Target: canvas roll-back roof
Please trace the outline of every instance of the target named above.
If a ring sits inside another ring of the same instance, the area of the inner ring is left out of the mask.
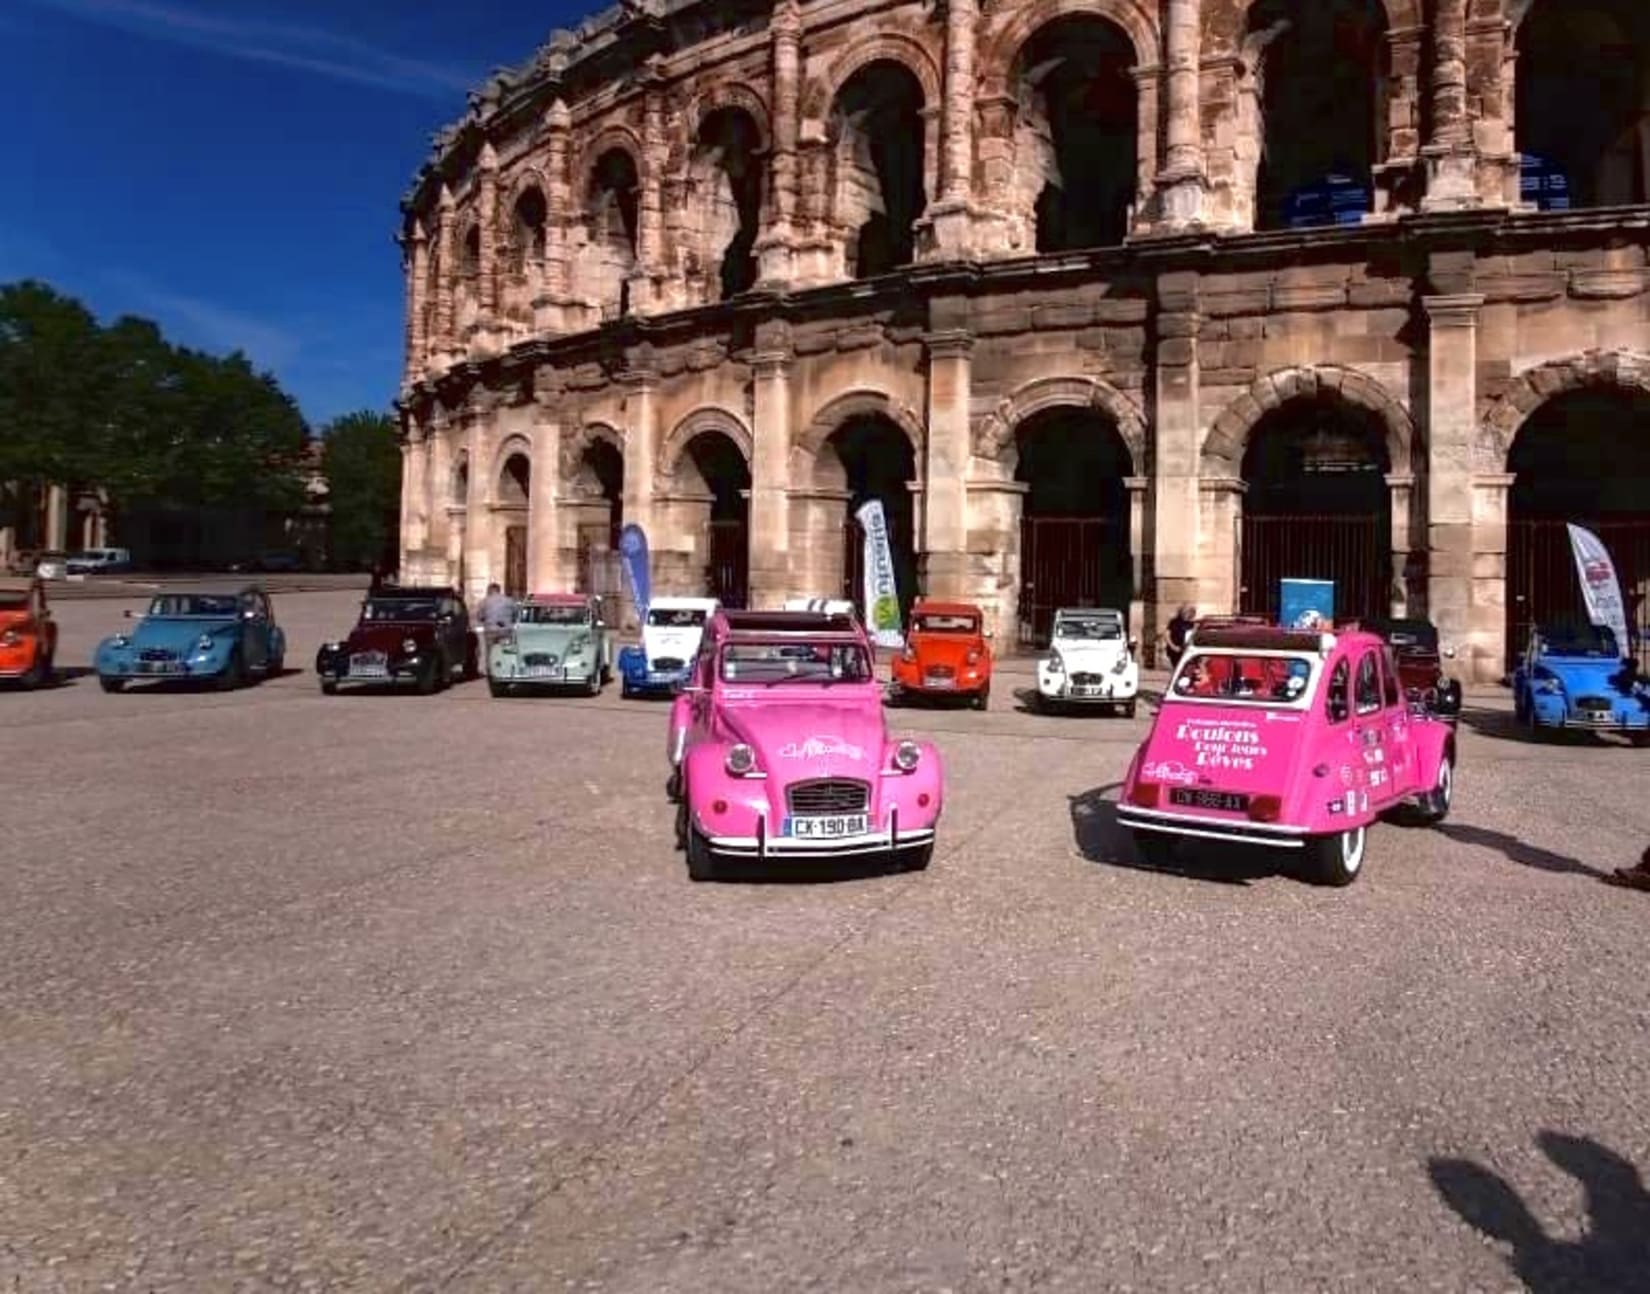
[[[794,634],[815,637],[828,635],[834,638],[857,642],[862,640],[862,630],[850,616],[798,611],[734,611],[722,611],[720,622],[729,636],[770,636],[776,634]]]
[[[980,618],[982,614],[980,607],[968,603],[925,599],[919,598],[912,604],[911,615],[927,614],[967,616]]]
[[[555,593],[534,593],[524,599],[525,604],[536,606],[586,606],[593,600],[592,596],[573,593],[557,592]]]
[[[1098,619],[1120,624],[1125,622],[1125,614],[1120,610],[1113,608],[1062,607],[1056,610],[1056,619]]]
[[[367,596],[375,599],[390,600],[406,600],[439,598],[443,597],[458,598],[457,592],[450,587],[386,585],[378,588],[369,590]]]
[[[1220,624],[1206,627],[1201,625],[1194,628],[1189,644],[1201,649],[1219,649],[1306,652],[1316,654],[1325,649],[1326,643],[1333,645],[1335,636],[1314,631],[1295,630],[1261,624]]]

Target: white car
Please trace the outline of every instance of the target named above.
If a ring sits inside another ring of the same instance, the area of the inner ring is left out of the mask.
[[[662,692],[674,693],[688,683],[706,624],[719,608],[718,599],[701,597],[656,597],[649,604],[641,632],[642,644],[625,646],[618,655],[622,695],[626,697]]]
[[[92,548],[71,554],[66,561],[67,574],[89,574],[122,571],[131,568],[130,552],[123,548]]]
[[[1135,656],[1136,642],[1127,637],[1125,613],[1110,609],[1063,608],[1056,612],[1049,655],[1038,662],[1038,703],[1043,706],[1102,706],[1133,718],[1139,686],[1139,666]]]

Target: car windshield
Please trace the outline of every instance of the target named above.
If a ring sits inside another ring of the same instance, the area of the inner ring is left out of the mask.
[[[647,626],[681,628],[702,627],[706,620],[706,611],[700,608],[649,608],[646,621]]]
[[[367,600],[363,605],[361,618],[363,622],[422,622],[435,620],[440,610],[436,599],[394,598],[375,598]]]
[[[918,613],[914,619],[914,631],[921,633],[956,634],[975,634],[978,630],[978,619],[970,615],[950,613]]]
[[[1436,650],[1438,646],[1437,628],[1428,621],[1411,619],[1380,622],[1374,628],[1397,650]]]
[[[1116,620],[1100,617],[1061,617],[1055,622],[1054,637],[1058,640],[1117,641],[1123,638],[1122,627]]]
[[[1172,685],[1172,695],[1177,698],[1210,699],[1248,703],[1292,703],[1304,698],[1311,678],[1311,663],[1304,657],[1265,656],[1236,653],[1199,653],[1191,656],[1184,662]]]
[[[1555,656],[1590,657],[1616,660],[1620,655],[1613,630],[1605,626],[1549,626],[1541,631],[1545,652]]]
[[[720,659],[720,674],[723,682],[747,684],[870,682],[874,675],[865,649],[858,643],[776,642],[735,642],[723,646]]]
[[[231,618],[236,616],[241,604],[239,599],[231,595],[183,594],[165,594],[152,599],[147,614],[154,617],[204,617]]]
[[[517,618],[518,624],[574,626],[589,624],[589,608],[581,604],[540,605],[526,604],[519,608]]]

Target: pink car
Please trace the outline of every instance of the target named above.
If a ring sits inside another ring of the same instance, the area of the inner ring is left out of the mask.
[[[938,751],[929,744],[889,738],[869,640],[863,627],[850,617],[804,612],[721,612],[707,626],[689,684],[673,703],[670,724],[671,790],[679,802],[678,833],[693,880],[713,879],[722,860],[825,860],[883,855],[909,871],[928,866],[943,801],[943,771]]]
[[[1233,624],[1197,631],[1173,677],[1151,731],[1129,767],[1118,812],[1146,862],[1168,862],[1177,840],[1237,841],[1305,852],[1316,878],[1329,885],[1349,885],[1362,869],[1368,828],[1381,814],[1405,814],[1424,823],[1439,823],[1450,810],[1456,749],[1452,725],[1410,709],[1389,647],[1374,633],[1353,632],[1340,635]]]

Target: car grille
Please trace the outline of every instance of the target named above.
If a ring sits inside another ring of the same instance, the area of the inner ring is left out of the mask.
[[[654,658],[651,664],[652,669],[659,672],[676,671],[683,669],[684,663],[680,658],[666,657]]]
[[[933,665],[926,667],[926,676],[934,678],[951,678],[955,676],[955,668],[949,665]]]
[[[163,649],[145,649],[139,652],[139,660],[146,662],[169,662],[179,659],[178,653]]]
[[[1071,677],[1071,682],[1076,685],[1081,686],[1097,685],[1104,681],[1104,676],[1096,673],[1086,672],[1076,672]]]
[[[793,784],[787,789],[787,801],[790,812],[798,815],[858,813],[867,811],[869,804],[869,785],[864,782],[846,779],[817,779]]]
[[[523,663],[530,667],[548,667],[557,664],[557,657],[551,654],[534,652],[536,653],[526,653],[523,658]]]

